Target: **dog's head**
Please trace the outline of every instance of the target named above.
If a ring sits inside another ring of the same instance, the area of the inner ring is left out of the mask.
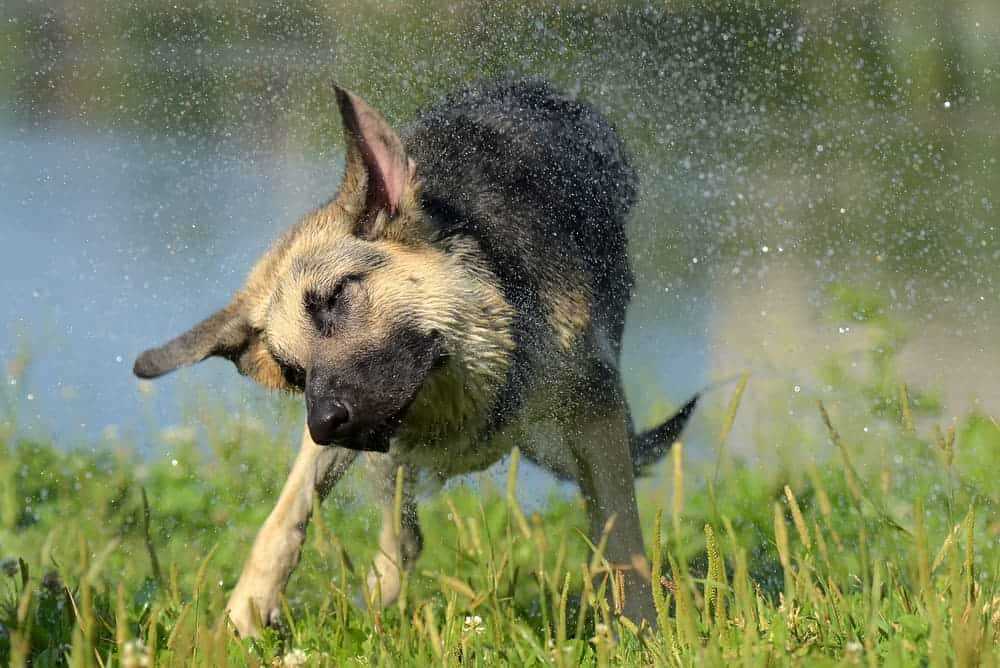
[[[434,243],[420,208],[420,185],[415,164],[408,157],[399,137],[378,112],[352,93],[337,88],[337,100],[344,123],[347,151],[345,174],[336,199],[301,220],[257,264],[244,287],[225,308],[163,346],[142,353],[133,370],[140,378],[152,378],[215,355],[231,359],[240,371],[267,387],[305,392],[310,436],[319,444],[335,443],[359,449],[383,450],[415,401],[421,393],[433,395],[434,376],[454,371],[453,357],[497,357],[486,375],[502,376],[505,353],[510,347],[503,301],[497,290]],[[462,343],[472,340],[491,340],[495,343],[474,351]]]

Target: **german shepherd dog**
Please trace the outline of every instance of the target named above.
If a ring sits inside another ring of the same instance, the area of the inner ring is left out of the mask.
[[[624,399],[618,366],[626,309],[633,286],[624,225],[638,187],[621,142],[607,121],[590,106],[559,93],[542,80],[520,80],[474,84],[427,111],[401,136],[358,95],[335,88],[346,137],[346,169],[336,198],[306,216],[279,239],[252,270],[245,285],[224,308],[180,336],[138,356],[133,373],[149,379],[217,355],[231,360],[239,371],[266,387],[304,393],[307,417],[301,449],[274,509],[259,533],[226,610],[239,633],[249,636],[278,619],[282,592],[297,563],[312,510],[363,451],[382,510],[383,525],[369,583],[384,606],[394,602],[400,590],[401,569],[411,568],[422,546],[413,484],[421,471],[441,480],[491,466],[515,446],[555,475],[577,481],[586,500],[594,543],[613,519],[604,555],[623,580],[626,617],[654,621],[649,577],[634,489],[634,476],[641,467],[660,458],[681,431],[698,397],[660,427],[636,434]],[[403,476],[401,531],[394,529],[394,491],[398,470]]]

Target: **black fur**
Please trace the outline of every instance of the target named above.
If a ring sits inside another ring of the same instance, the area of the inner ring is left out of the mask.
[[[547,322],[549,305],[543,297],[569,280],[583,280],[588,288],[595,330],[604,334],[611,361],[594,369],[582,390],[599,403],[621,393],[617,368],[626,311],[634,284],[627,253],[626,218],[636,198],[637,180],[621,141],[609,123],[592,106],[559,93],[543,80],[524,79],[476,84],[449,97],[423,114],[405,134],[404,142],[424,181],[423,205],[442,237],[458,235],[474,237],[517,314],[514,325],[517,348],[507,384],[495,409],[494,427],[518,411],[543,357],[553,355],[554,334]],[[634,459],[647,465],[662,455],[683,429],[695,400],[663,426],[633,437]]]
[[[505,397],[506,404],[497,407],[499,414],[510,415],[531,376],[535,356],[548,354],[553,336],[546,323],[548,305],[541,296],[577,276],[588,283],[595,323],[604,328],[617,359],[633,281],[627,257],[625,219],[636,197],[636,180],[620,140],[607,121],[590,106],[560,94],[544,81],[529,79],[477,85],[453,95],[423,115],[409,131],[405,140],[409,155],[414,158],[425,181],[424,204],[444,235],[464,234],[476,239],[517,313],[515,336],[518,349]]]
[[[644,473],[647,468],[661,459],[680,436],[697,405],[701,395],[696,394],[669,419],[662,424],[649,430],[633,436],[631,448],[633,468],[636,475]]]
[[[415,327],[396,327],[378,346],[360,348],[336,366],[312,366],[305,382],[306,409],[311,422],[315,413],[325,414],[332,403],[344,405],[350,411],[351,419],[344,421],[338,429],[327,433],[325,438],[319,438],[310,421],[310,430],[316,443],[327,445],[335,441],[352,449],[388,452],[390,435],[395,432],[407,409],[419,390],[422,383],[439,358],[440,349],[436,335],[419,333]]]

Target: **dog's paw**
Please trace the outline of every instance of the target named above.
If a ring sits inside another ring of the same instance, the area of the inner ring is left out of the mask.
[[[372,602],[375,606],[388,607],[396,602],[401,591],[402,579],[400,571],[396,564],[380,553],[376,557],[367,577],[367,589],[372,597]]]
[[[248,595],[241,595],[237,589],[231,596],[226,608],[229,618],[241,638],[258,638],[264,627],[279,627],[281,620],[281,611],[276,597],[266,596],[259,597]]]

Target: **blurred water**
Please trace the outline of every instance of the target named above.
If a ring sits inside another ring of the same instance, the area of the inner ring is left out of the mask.
[[[0,332],[0,356],[9,361],[24,353],[30,362],[20,388],[9,388],[18,400],[20,427],[45,432],[66,443],[87,442],[110,427],[145,438],[147,429],[178,423],[185,375],[216,396],[233,395],[237,406],[252,391],[227,362],[208,361],[194,373],[178,373],[157,383],[158,396],[144,402],[130,368],[136,353],[175,335],[226,302],[260,252],[295,216],[329,195],[335,176],[333,164],[326,169],[287,157],[256,156],[197,143],[57,128],[44,132],[15,133],[8,129],[0,139],[2,243],[0,247],[0,279],[5,291],[5,327]]]
[[[1000,363],[995,343],[1000,324],[995,260],[1000,250],[992,202],[996,163],[983,159],[1000,148],[995,135],[964,131],[950,161],[912,176],[890,202],[880,172],[895,173],[914,160],[905,148],[917,143],[927,128],[908,122],[895,141],[903,147],[889,163],[869,162],[864,142],[838,159],[857,172],[824,179],[819,195],[807,186],[832,169],[812,146],[790,148],[779,143],[740,161],[716,149],[718,140],[706,139],[698,156],[677,158],[668,150],[638,164],[644,188],[630,232],[638,284],[627,327],[622,364],[633,414],[643,426],[661,417],[707,383],[750,370],[754,379],[733,440],[745,453],[789,430],[774,415],[795,416],[803,398],[832,397],[820,371],[830,358],[860,359],[872,344],[854,322],[829,319],[830,285],[856,285],[884,298],[892,315],[912,332],[900,356],[903,378],[939,391],[946,419],[969,410],[1000,411],[1000,395],[988,370]],[[340,173],[340,158],[267,143],[268,148],[194,134],[166,136],[55,125],[43,130],[4,128],[0,142],[0,283],[4,288],[5,325],[0,331],[0,357],[8,363],[4,395],[21,431],[54,438],[68,446],[92,442],[99,434],[126,435],[143,451],[157,444],[160,428],[197,422],[181,407],[202,395],[268,424],[267,394],[235,374],[227,361],[214,360],[155,382],[153,396],[145,396],[129,370],[136,353],[175,335],[225,303],[257,257],[280,231],[333,193]],[[709,453],[714,437],[705,413],[718,415],[731,385],[709,396],[689,435],[696,452]],[[763,138],[782,131],[785,121],[777,117],[757,130]],[[844,180],[855,185],[847,194],[836,195]]]
[[[0,359],[8,360],[8,393],[16,403],[20,429],[54,437],[66,445],[87,443],[109,430],[133,437],[144,448],[158,429],[183,422],[184,394],[198,386],[236,410],[264,392],[235,374],[229,363],[218,359],[155,381],[156,396],[144,397],[130,367],[137,353],[179,333],[225,303],[270,241],[297,217],[333,194],[341,164],[285,154],[249,154],[236,146],[81,131],[77,128],[55,128],[44,133],[7,131],[0,139],[0,213],[0,281],[5,291],[5,326],[0,332]],[[705,380],[707,369],[704,294],[665,295],[654,306],[636,310],[630,324],[625,365],[633,369],[631,388],[640,418],[664,395],[679,403]],[[672,317],[659,308],[680,298],[684,317]],[[29,361],[22,378],[13,366],[21,355]]]

